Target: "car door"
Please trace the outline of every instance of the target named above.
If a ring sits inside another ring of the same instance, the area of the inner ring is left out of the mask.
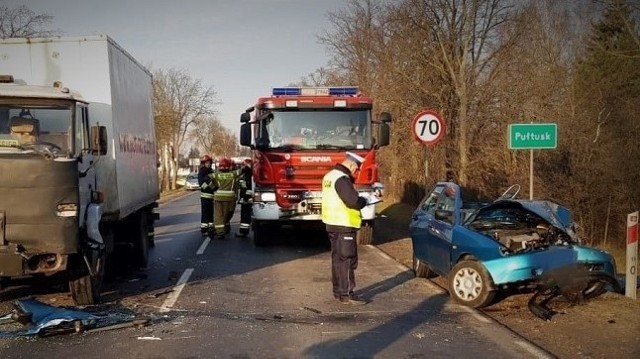
[[[433,227],[434,216],[437,204],[441,194],[444,190],[444,184],[438,183],[425,197],[416,209],[409,224],[414,254],[419,260],[424,262],[437,272],[441,269],[436,267],[432,261],[436,259],[435,250],[435,243],[433,243],[434,238],[429,229]]]
[[[427,225],[427,235],[430,246],[430,264],[441,273],[446,273],[450,270],[451,266],[452,234],[453,226],[460,219],[457,218],[459,211],[455,209],[461,204],[459,187],[453,183],[447,183],[440,192],[434,211],[433,217]]]

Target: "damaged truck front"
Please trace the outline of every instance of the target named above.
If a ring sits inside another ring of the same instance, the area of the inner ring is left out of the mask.
[[[0,40],[0,70],[12,72],[0,77],[0,284],[11,284],[11,279],[28,276],[46,277],[64,275],[68,281],[72,297],[77,304],[92,304],[98,302],[107,259],[118,249],[125,261],[118,261],[119,265],[142,267],[147,265],[149,246],[153,244],[153,224],[158,215],[153,212],[159,198],[152,103],[152,75],[106,35],[85,38],[23,39]]]

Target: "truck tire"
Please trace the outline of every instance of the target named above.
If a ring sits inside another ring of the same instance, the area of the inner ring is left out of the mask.
[[[88,260],[92,268],[90,273],[83,258],[79,256],[74,259],[73,266],[70,270],[69,286],[72,298],[77,305],[91,305],[100,303],[100,293],[105,271],[105,255],[104,251],[92,251],[88,255]]]
[[[148,244],[149,248],[151,248],[155,247],[155,233],[154,226],[155,222],[154,215],[152,210],[150,210],[146,212],[147,220],[147,230]]]
[[[137,214],[133,216],[131,225],[133,245],[133,264],[139,268],[146,268],[148,264],[150,242],[148,234],[148,225],[147,214],[145,210],[141,210]]]
[[[255,221],[252,226],[253,234],[253,243],[255,247],[264,247],[269,245],[269,234],[268,225],[259,221]]]
[[[357,244],[362,245],[368,245],[372,244],[373,240],[373,221],[362,221],[361,227],[357,232]]]

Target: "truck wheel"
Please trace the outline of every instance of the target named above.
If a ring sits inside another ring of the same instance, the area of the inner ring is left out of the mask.
[[[416,277],[423,278],[433,278],[437,276],[437,274],[430,269],[427,263],[421,261],[417,258],[416,257],[414,252],[413,257],[413,270],[415,274]]]
[[[155,225],[154,215],[152,211],[151,210],[148,212],[146,212],[147,222],[147,233],[149,249],[155,247],[155,236],[154,223]]]
[[[83,258],[78,256],[74,264],[74,268],[70,268],[71,275],[69,282],[69,286],[72,297],[74,301],[77,305],[92,305],[100,302],[100,291],[103,280],[105,269],[105,255],[103,251],[90,251],[88,260],[91,266],[91,272],[89,271]]]
[[[475,308],[480,308],[485,307],[492,303],[495,296],[495,290],[493,290],[493,284],[490,276],[482,265],[476,261],[472,260],[462,260],[456,264],[448,274],[449,290],[450,296],[455,299],[458,303]]]
[[[361,225],[361,227],[357,232],[357,243],[360,245],[368,245],[372,244],[373,240],[373,221],[363,221]]]
[[[143,210],[133,217],[132,230],[133,228],[133,250],[134,248],[133,257],[134,255],[133,261],[136,266],[140,268],[144,268],[148,266],[149,248],[149,243],[148,228],[147,215],[146,211]]]
[[[253,240],[254,246],[259,247],[266,247],[269,243],[269,232],[267,224],[256,221],[254,222],[252,227],[253,231]]]

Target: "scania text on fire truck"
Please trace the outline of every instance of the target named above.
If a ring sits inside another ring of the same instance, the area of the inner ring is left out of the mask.
[[[271,96],[259,98],[256,105],[248,109],[241,116],[240,144],[252,148],[253,164],[254,200],[252,226],[254,243],[258,246],[267,245],[270,233],[284,225],[309,226],[313,223],[321,224],[321,179],[337,163],[342,161],[346,151],[353,151],[365,159],[355,181],[357,190],[362,193],[379,193],[381,189],[376,153],[379,148],[389,144],[391,115],[382,111],[377,120],[372,119],[373,100],[359,92],[357,87],[283,87],[273,89]],[[362,226],[358,233],[358,244],[369,244],[372,240],[376,206],[370,205],[362,210]],[[374,137],[374,124],[378,131]]]

